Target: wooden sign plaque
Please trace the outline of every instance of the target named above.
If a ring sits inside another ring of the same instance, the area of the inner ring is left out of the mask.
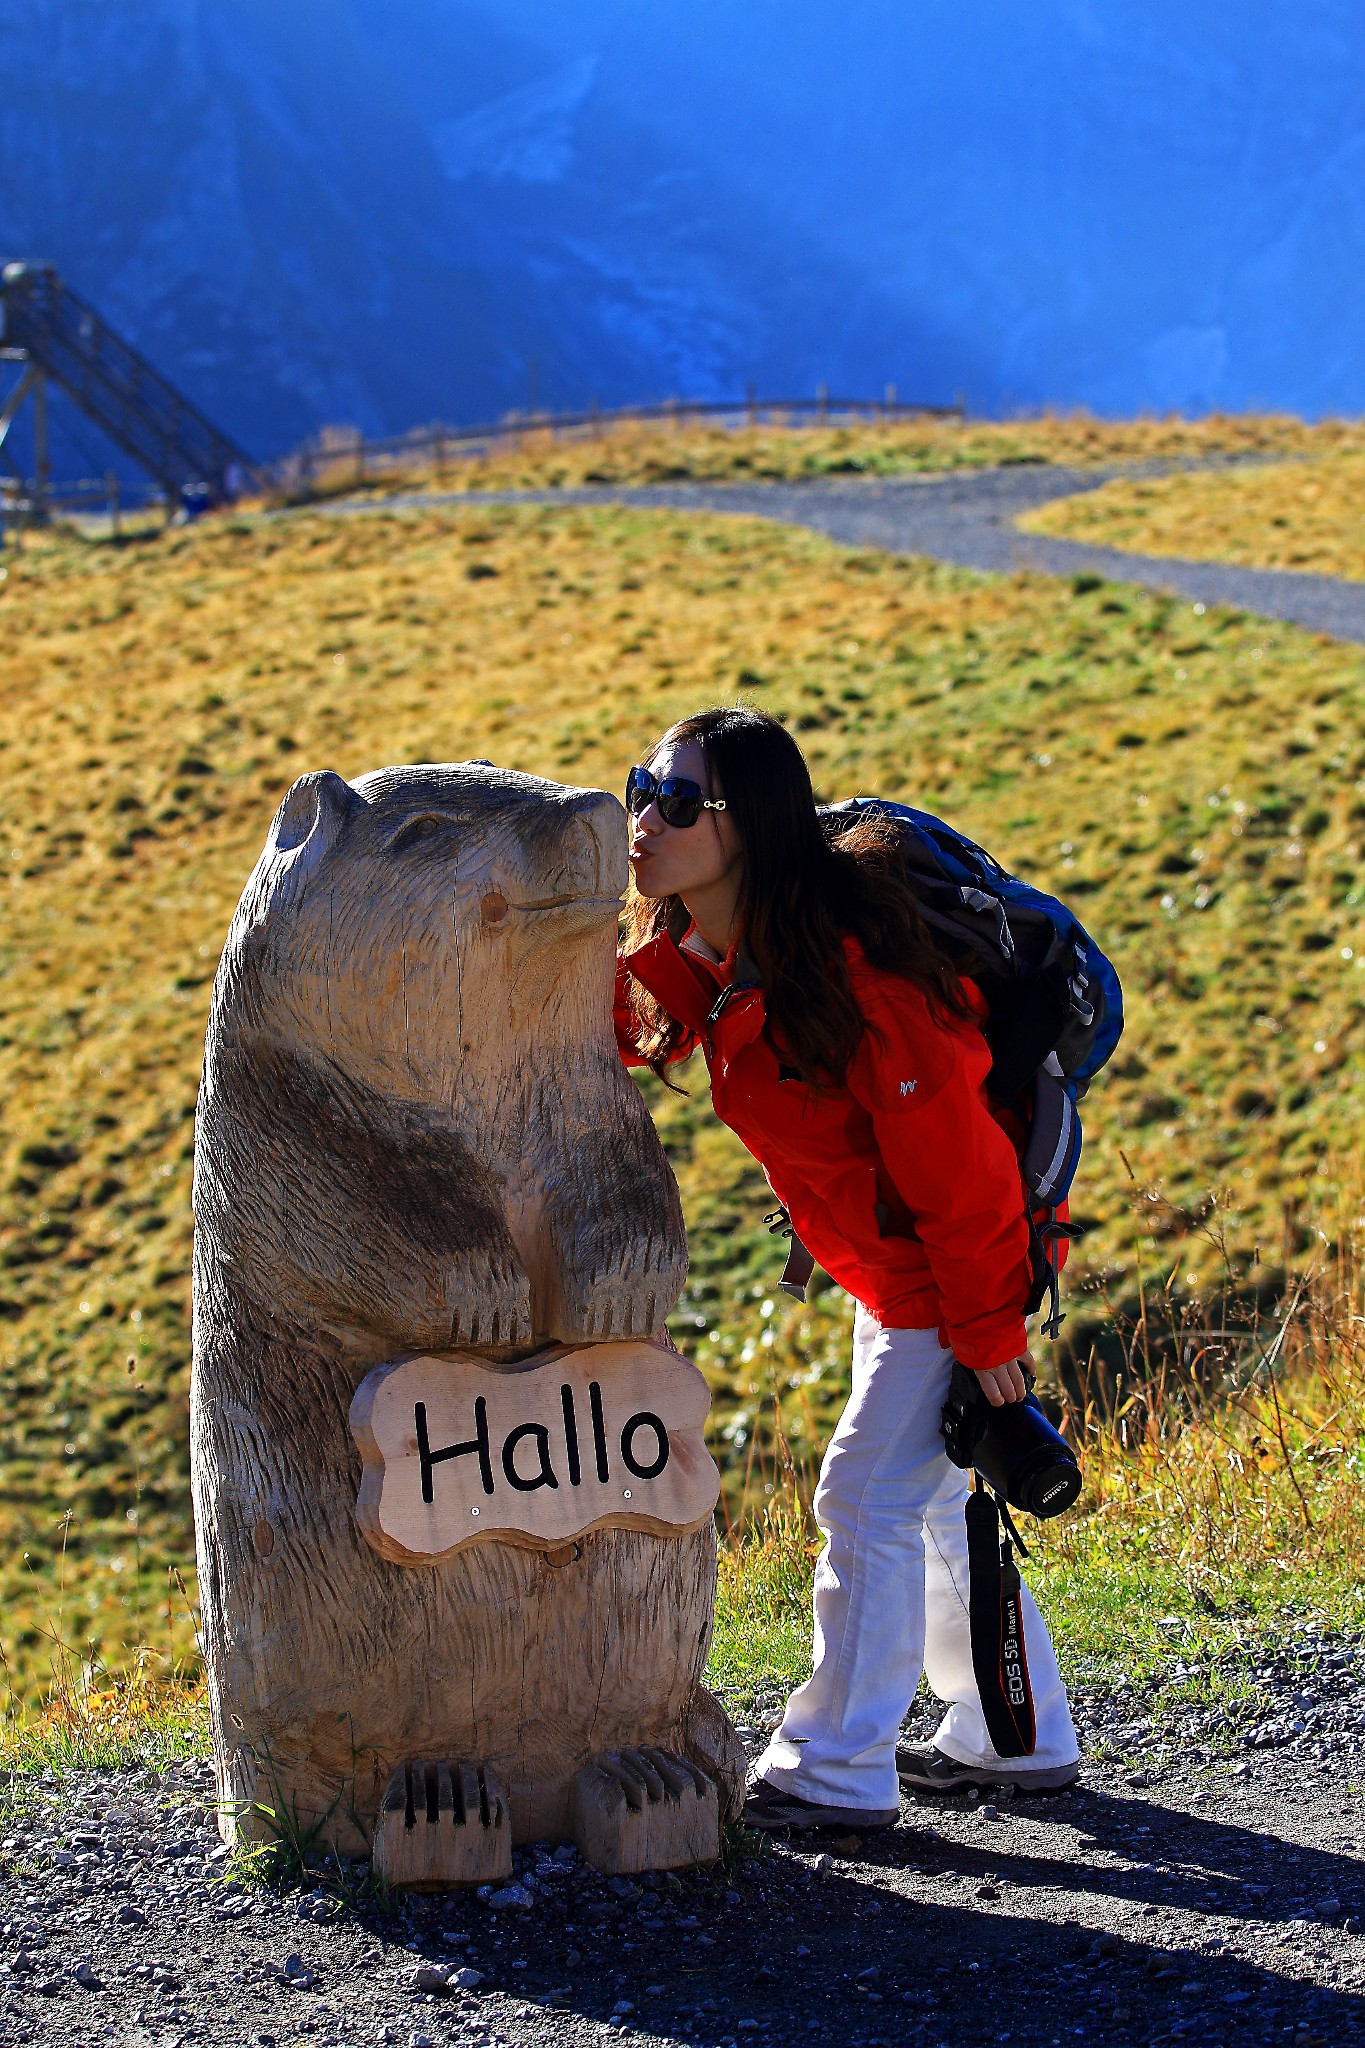
[[[615,1526],[674,1536],[705,1523],[719,1496],[719,1474],[702,1438],[710,1396],[701,1372],[676,1352],[656,1343],[636,1341],[551,1349],[513,1366],[499,1366],[472,1355],[413,1356],[379,1365],[360,1382],[349,1415],[364,1466],[356,1519],[369,1544],[397,1563],[427,1564],[472,1543],[493,1539],[540,1549],[566,1544],[594,1529]]]

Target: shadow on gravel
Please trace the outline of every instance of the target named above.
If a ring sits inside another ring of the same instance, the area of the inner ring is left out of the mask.
[[[1291,1927],[1296,1911],[1343,1919],[1357,1902],[1361,1866],[1344,1856],[1287,1849],[1246,1827],[1095,1793],[1062,1808],[1020,1808],[1016,1819],[979,1820],[980,1845],[930,1831],[939,1813],[919,1809],[908,1826],[866,1841],[847,1860],[818,1856],[819,1842],[775,1843],[747,1863],[732,1887],[696,1884],[667,1920],[652,1897],[611,1908],[598,1879],[519,1926],[494,1929],[473,1900],[417,1908],[408,1918],[413,1961],[450,1959],[443,1930],[462,1928],[486,1980],[461,2025],[512,2043],[578,2039],[576,2025],[707,2048],[788,2048],[796,2041],[864,2048],[936,2048],[978,2041],[1055,2048],[1074,2042],[1276,2044],[1307,2048],[1365,2040],[1365,1996],[1328,1976],[1309,1926]],[[1087,1826],[1077,1859],[1075,1837],[1039,1854],[1035,1829]],[[1111,1850],[1143,1866],[1107,1871],[1093,1860]],[[1225,1945],[1228,1917],[1254,1923],[1236,1933],[1248,1955]],[[445,2039],[447,2010],[432,2017],[432,2041]]]
[[[1116,1855],[1141,1867],[1106,1870],[1072,1864],[1044,1866],[1069,1871],[1070,1888],[1185,1910],[1228,1914],[1278,1925],[1288,1923],[1341,1925],[1346,1918],[1365,1919],[1365,1863],[1356,1855],[1306,1847],[1213,1815],[1191,1815],[1131,1796],[1116,1798],[1092,1790],[1085,1800],[1083,1848]],[[1045,1825],[1051,1817],[1045,1809],[1029,1814],[1035,1824]],[[1075,1813],[1057,1817],[1077,1826]]]

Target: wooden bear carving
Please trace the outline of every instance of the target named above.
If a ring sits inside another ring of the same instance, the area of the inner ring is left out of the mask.
[[[285,798],[235,914],[215,985],[197,1117],[191,1449],[205,1648],[221,1792],[232,1825],[268,1834],[260,1809],[287,1807],[345,1853],[365,1853],[391,1775],[411,1759],[450,1758],[492,1773],[507,1790],[516,1839],[560,1839],[568,1832],[575,1774],[600,1752],[670,1751],[711,1774],[731,1811],[742,1791],[743,1755],[721,1711],[700,1686],[715,1593],[715,1534],[710,1514],[680,1533],[602,1526],[573,1543],[492,1537],[420,1557],[423,1490],[386,1556],[356,1518],[364,1472],[350,1411],[364,1382],[409,1357],[418,1376],[528,1372],[536,1361],[599,1346],[576,1380],[587,1464],[589,1394],[592,1358],[645,1357],[683,1285],[687,1250],[676,1188],[639,1094],[618,1062],[610,1020],[616,916],[625,880],[625,823],[615,798],[473,763],[384,769],[350,784],[330,772],[303,776]],[[625,1446],[648,1473],[664,1456],[635,1416]],[[426,1493],[455,1472],[423,1450]]]

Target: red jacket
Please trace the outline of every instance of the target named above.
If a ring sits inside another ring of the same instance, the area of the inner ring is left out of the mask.
[[[992,1057],[975,1024],[937,1021],[918,987],[870,965],[855,939],[844,939],[853,992],[868,1026],[842,1087],[816,1091],[779,1057],[766,1036],[762,989],[734,984],[734,956],[715,966],[662,934],[618,961],[617,1040],[626,1064],[642,1064],[626,990],[628,969],[688,1032],[675,1057],[705,1049],[715,1111],[759,1161],[801,1240],[817,1261],[886,1327],[939,1328],[940,1338],[968,1368],[985,1370],[1020,1356],[1028,1344],[1022,1311],[1031,1285],[1022,1181],[1013,1143],[987,1105],[983,1085]]]

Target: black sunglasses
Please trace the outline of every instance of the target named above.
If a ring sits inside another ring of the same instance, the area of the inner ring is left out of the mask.
[[[698,783],[686,777],[667,777],[658,780],[648,769],[633,766],[627,779],[625,800],[628,812],[636,817],[652,804],[656,805],[663,821],[671,827],[686,828],[695,825],[703,810],[724,811],[727,807],[725,800],[713,800],[706,797]]]

